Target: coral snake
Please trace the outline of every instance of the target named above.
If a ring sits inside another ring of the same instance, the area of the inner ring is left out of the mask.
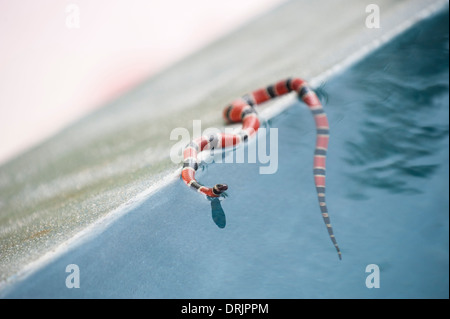
[[[184,162],[181,177],[188,186],[209,197],[218,197],[229,188],[226,184],[217,184],[212,187],[203,186],[196,181],[195,174],[199,166],[197,155],[204,150],[213,149],[218,149],[237,146],[256,134],[260,126],[260,121],[254,107],[275,98],[295,91],[301,100],[308,106],[314,118],[316,127],[316,143],[314,155],[313,170],[315,184],[319,202],[319,206],[331,240],[337,251],[340,260],[341,253],[332,229],[325,198],[325,184],[326,160],[329,138],[329,123],[325,112],[319,99],[307,82],[299,78],[291,78],[247,94],[235,100],[224,109],[223,116],[230,123],[237,123],[242,122],[242,127],[235,134],[225,133],[220,133],[209,136],[203,136],[193,140],[184,148],[183,153]]]

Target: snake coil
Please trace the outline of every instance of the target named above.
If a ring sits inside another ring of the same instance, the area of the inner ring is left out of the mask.
[[[316,94],[306,82],[299,78],[291,78],[247,94],[235,100],[224,109],[223,116],[230,123],[242,123],[240,130],[233,134],[227,133],[220,133],[209,136],[203,136],[193,140],[184,148],[183,153],[184,161],[181,176],[183,180],[188,186],[209,197],[218,197],[229,188],[226,184],[217,184],[212,187],[202,186],[195,178],[195,173],[198,168],[198,153],[213,148],[217,149],[237,146],[256,134],[260,126],[260,121],[254,107],[270,100],[295,91],[301,100],[308,106],[314,118],[316,127],[316,142],[314,156],[313,172],[320,210],[331,240],[337,251],[340,260],[341,253],[333,232],[325,199],[325,186],[326,160],[329,138],[329,123],[325,112]]]

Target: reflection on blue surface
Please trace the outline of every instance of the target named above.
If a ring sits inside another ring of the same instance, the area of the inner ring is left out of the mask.
[[[220,200],[219,198],[207,198],[210,200],[211,204],[212,219],[219,228],[224,228],[226,225],[226,219],[225,214],[221,205]]]
[[[329,117],[331,129],[327,176],[327,200],[334,229],[343,254],[343,260],[339,261],[328,237],[317,202],[312,171],[315,131],[312,116],[303,104],[298,103],[269,122],[270,126],[279,128],[279,169],[275,175],[260,175],[258,164],[213,164],[198,172],[197,177],[204,184],[212,185],[220,180],[229,183],[228,198],[209,200],[189,189],[180,181],[171,184],[155,194],[139,207],[125,215],[100,235],[86,244],[71,251],[11,289],[6,297],[74,297],[203,298],[449,298],[448,221],[448,112],[449,108],[448,11],[431,20],[420,24],[343,74],[331,80],[319,90],[328,97],[325,107]],[[79,289],[66,289],[65,284],[67,264],[78,264],[81,276]],[[380,288],[366,288],[366,266],[375,263],[380,269]]]

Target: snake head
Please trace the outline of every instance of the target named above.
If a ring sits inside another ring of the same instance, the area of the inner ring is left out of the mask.
[[[213,192],[215,195],[219,195],[224,192],[228,189],[228,186],[225,184],[217,184],[212,188]]]

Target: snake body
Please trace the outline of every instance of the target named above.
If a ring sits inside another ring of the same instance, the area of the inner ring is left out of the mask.
[[[220,133],[209,136],[203,136],[193,140],[184,148],[183,153],[184,162],[181,177],[187,185],[201,193],[212,198],[221,196],[221,194],[229,188],[226,184],[217,184],[212,187],[202,186],[195,178],[195,173],[198,168],[198,153],[213,148],[217,149],[236,146],[244,142],[255,134],[260,126],[260,121],[254,107],[270,100],[295,91],[301,100],[308,106],[315,120],[316,132],[316,141],[313,166],[314,179],[321,213],[331,240],[337,251],[340,260],[341,253],[333,232],[326,203],[325,193],[326,160],[329,138],[329,124],[326,114],[320,101],[313,89],[309,86],[307,82],[299,78],[290,78],[245,95],[235,100],[224,109],[223,116],[230,123],[242,123],[240,130],[233,134],[227,133]]]

